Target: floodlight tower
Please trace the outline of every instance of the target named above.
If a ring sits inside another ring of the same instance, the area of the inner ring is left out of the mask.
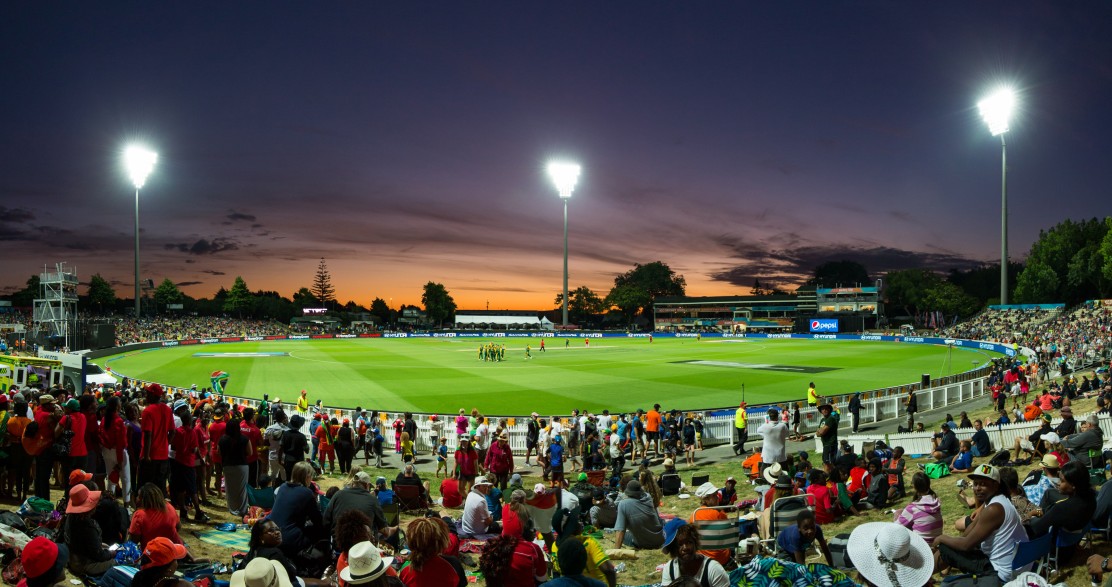
[[[1000,305],[1008,305],[1008,256],[1007,233],[1007,175],[1005,134],[1009,129],[1009,120],[1015,108],[1015,94],[1011,89],[1006,87],[997,90],[978,103],[978,108],[992,135],[1000,137],[1002,154],[1001,207],[1001,257],[1000,280]]]
[[[568,324],[568,222],[567,203],[571,196],[580,174],[580,167],[577,163],[553,161],[547,165],[547,171],[558,192],[559,196],[563,200],[564,222],[563,296],[562,313],[562,325],[566,328]]]
[[[135,188],[135,226],[134,230],[135,240],[134,250],[135,308],[135,315],[137,321],[140,317],[140,280],[139,257],[139,191],[145,184],[146,179],[153,170],[158,158],[157,154],[143,146],[134,144],[126,148],[124,154],[124,163],[128,174]]]

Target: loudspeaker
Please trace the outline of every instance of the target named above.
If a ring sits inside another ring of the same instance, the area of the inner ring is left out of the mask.
[[[90,326],[90,333],[89,348],[96,349],[110,348],[115,346],[115,326],[111,324],[94,324]]]
[[[923,374],[921,377],[921,388],[926,389],[930,387],[931,377],[929,374]]]

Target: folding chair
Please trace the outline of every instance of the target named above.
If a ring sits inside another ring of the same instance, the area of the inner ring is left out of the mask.
[[[729,550],[732,558],[739,541],[739,536],[737,520],[729,517],[721,520],[703,520],[698,518],[699,512],[705,510],[718,510],[722,511],[733,510],[733,506],[720,506],[716,507],[698,507],[692,515],[693,522],[700,539],[700,549],[705,550]]]
[[[395,502],[402,512],[420,511],[429,509],[429,505],[422,494],[422,487],[414,485],[406,485],[395,485]]]
[[[1048,575],[1057,571],[1061,562],[1060,551],[1062,549],[1079,545],[1088,534],[1091,528],[1091,523],[1079,532],[1068,532],[1063,530],[1053,529],[1048,534],[1054,534],[1054,546],[1051,550],[1047,559],[1047,569]]]
[[[1053,545],[1053,537],[1051,533],[1046,534],[1027,542],[1017,542],[1016,549],[1012,565],[1014,571],[1033,563],[1031,571],[1042,576],[1047,566],[1047,561]]]
[[[693,475],[691,479],[691,487],[697,488],[701,485],[710,481],[710,475]]]
[[[397,526],[399,523],[401,510],[399,504],[393,503],[382,507],[385,518],[388,526]]]
[[[659,486],[664,496],[677,495],[679,492],[682,482],[678,474],[671,473],[661,475]]]
[[[761,540],[761,546],[772,556],[778,555],[777,538],[779,533],[796,522],[796,518],[802,509],[813,509],[812,503],[813,496],[809,494],[779,498],[772,503],[770,514],[769,535],[767,539]]]

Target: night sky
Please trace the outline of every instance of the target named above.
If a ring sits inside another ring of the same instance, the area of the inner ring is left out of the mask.
[[[340,3],[218,2],[9,2],[0,7],[2,66],[0,168],[0,287],[9,294],[45,265],[66,260],[85,282],[95,272],[112,281],[119,297],[132,297],[134,192],[119,162],[126,142],[140,139],[160,154],[160,161],[139,198],[143,278],[175,280],[187,294],[206,298],[241,274],[249,287],[287,294],[310,284],[320,258],[326,258],[340,301],[418,303],[424,282],[443,282],[462,309],[549,309],[562,286],[562,205],[543,168],[553,156],[577,160],[585,171],[569,204],[570,286],[586,285],[605,295],[617,273],[660,259],[686,278],[689,295],[747,295],[755,280],[791,289],[823,261],[853,258],[875,273],[912,267],[966,268],[999,261],[1000,145],[978,117],[976,102],[1000,83],[1013,85],[1021,106],[1008,135],[1011,255],[1022,259],[1039,232],[1066,218],[1080,219],[1112,213],[1112,4],[1107,2],[356,2]]]

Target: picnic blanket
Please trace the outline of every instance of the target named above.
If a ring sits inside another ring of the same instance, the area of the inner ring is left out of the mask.
[[[197,538],[206,543],[231,549],[235,551],[247,552],[249,549],[250,531],[240,531],[230,532],[212,529],[213,530],[195,531],[193,533]]]

